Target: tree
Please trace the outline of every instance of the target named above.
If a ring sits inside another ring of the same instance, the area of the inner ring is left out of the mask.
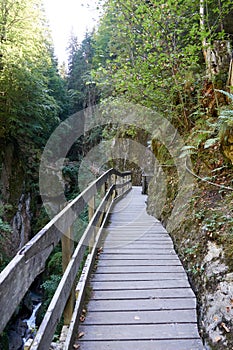
[[[45,17],[41,0],[1,0],[0,6],[0,129],[1,197],[2,209],[0,215],[5,228],[5,222],[12,223],[19,204],[24,208],[27,200],[32,204],[28,211],[38,212],[37,199],[39,197],[38,182],[39,173],[38,169],[42,150],[50,134],[58,124],[61,118],[65,118],[68,113],[66,97],[66,84],[58,73],[56,60],[54,56],[50,32]],[[1,249],[0,253],[4,253],[4,248],[7,256],[14,254],[21,243],[30,238],[30,216],[21,215],[27,231],[22,229],[25,238],[21,238],[20,229],[16,228],[14,233],[1,231]]]
[[[197,85],[205,74],[205,67],[202,52],[202,45],[204,38],[208,38],[209,32],[216,31],[215,38],[225,38],[220,29],[222,19],[217,1],[206,1],[211,11],[211,15],[208,21],[208,34],[200,25],[202,17],[200,13],[200,1],[186,1],[182,0],[178,2],[173,0],[165,2],[158,0],[154,1],[108,0],[105,6],[105,12],[95,37],[96,46],[95,51],[98,56],[99,67],[95,73],[96,80],[104,90],[104,96],[122,94],[131,101],[145,105],[163,113],[169,118],[180,128],[188,128],[194,123],[191,116],[198,97]],[[226,6],[221,8],[221,15],[229,10]],[[216,13],[218,13],[217,22],[214,22]]]
[[[49,124],[53,125],[58,113],[58,106],[53,96],[49,93],[48,87],[49,80],[48,73],[52,66],[52,58],[50,53],[51,41],[40,0],[24,0],[20,1],[6,0],[2,0],[0,10],[0,20],[2,24],[0,38],[0,90],[0,138],[7,139],[25,137],[25,133],[28,137],[32,137],[36,133],[42,133],[43,128],[48,128]]]
[[[70,51],[69,60],[68,83],[68,88],[71,100],[71,113],[74,113],[83,109],[89,106],[96,104],[98,100],[98,93],[96,89],[95,83],[92,78],[91,72],[93,65],[92,61],[94,54],[94,50],[92,40],[93,33],[86,33],[85,37],[81,44],[78,44],[77,36],[76,38],[73,34],[71,37],[69,47],[69,53]]]

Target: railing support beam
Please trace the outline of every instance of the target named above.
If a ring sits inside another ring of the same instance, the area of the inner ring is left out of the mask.
[[[94,215],[95,211],[95,196],[93,196],[90,200],[88,204],[88,213],[89,223],[90,223]],[[95,234],[94,233],[89,242],[89,252],[91,253],[93,245],[94,245]]]
[[[64,273],[68,265],[73,254],[74,248],[73,234],[72,225],[63,236],[62,239],[62,263],[63,273]],[[73,286],[72,290],[64,310],[63,317],[64,315],[64,325],[69,325],[72,317],[75,301],[75,286]]]

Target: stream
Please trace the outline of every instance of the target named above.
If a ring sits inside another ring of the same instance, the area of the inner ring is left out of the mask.
[[[30,292],[30,297],[27,298],[28,308],[24,306],[21,312],[12,324],[8,332],[9,346],[9,350],[23,350],[26,343],[29,339],[33,339],[35,335],[36,329],[36,319],[37,313],[42,303],[41,296],[35,293]],[[31,312],[28,312],[29,305]]]
[[[42,303],[40,301],[39,303],[35,305],[33,303],[33,310],[32,314],[29,319],[24,319],[23,322],[25,322],[27,326],[27,328],[25,336],[23,339],[24,344],[25,344],[27,340],[34,337],[36,330],[36,316],[37,312],[39,309]]]

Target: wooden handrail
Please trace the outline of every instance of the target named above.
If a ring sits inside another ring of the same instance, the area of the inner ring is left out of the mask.
[[[110,169],[93,182],[61,211],[24,246],[0,274],[0,310],[4,311],[1,316],[0,321],[0,333],[2,332],[19,304],[35,279],[44,269],[47,259],[55,247],[61,239],[63,232],[67,232],[75,220],[85,207],[86,204],[96,195],[98,190],[106,183],[110,181],[112,174],[127,180],[119,186],[125,188],[126,192],[129,188],[131,183],[128,179],[132,172],[120,172],[115,169]],[[101,225],[100,221],[103,217],[103,213],[107,211],[112,202],[112,195],[118,186],[114,182],[109,188],[96,211],[82,237],[66,269],[45,316],[31,349],[45,349],[46,347],[43,342],[45,338],[43,334],[46,334],[46,342],[47,346],[52,339],[58,320],[62,315],[65,305],[68,299],[87,246],[94,233],[94,228]],[[47,327],[51,335],[48,335]]]

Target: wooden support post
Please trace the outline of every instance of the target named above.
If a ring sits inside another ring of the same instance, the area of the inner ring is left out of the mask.
[[[101,192],[100,190],[101,194],[101,200],[103,199],[106,193],[106,183],[104,183],[101,187]],[[99,228],[101,226],[104,215],[104,212],[102,212],[100,216],[100,218],[98,224]]]
[[[144,173],[142,176],[142,192],[140,193],[145,194],[146,194],[146,177]]]
[[[89,222],[90,222],[94,214],[95,210],[95,197],[92,197],[89,202],[88,205],[88,212]]]
[[[88,204],[88,211],[89,223],[94,215],[95,211],[95,197],[93,196],[90,200]],[[95,233],[96,232],[93,232],[93,236],[91,238],[89,242],[89,252],[91,253],[93,245],[94,245]]]
[[[117,177],[114,173],[112,176],[112,184],[114,185],[115,183],[115,186],[117,181]],[[112,197],[113,200],[116,196],[117,194],[116,188],[113,192]]]
[[[63,236],[62,239],[62,263],[63,273],[65,270],[69,263],[73,253],[74,249],[73,232],[72,228],[71,226]],[[64,317],[64,325],[69,325],[72,317],[75,301],[75,286],[73,286],[70,296],[65,307],[63,315]]]
[[[126,191],[130,190],[129,189],[130,184],[128,183],[126,186]],[[129,180],[129,174],[126,178],[126,182],[130,181]]]
[[[122,187],[119,187],[118,192],[119,197],[121,194],[122,196],[122,189],[123,191]],[[121,177],[119,177],[118,180],[118,184],[121,185],[122,183],[123,178]]]

